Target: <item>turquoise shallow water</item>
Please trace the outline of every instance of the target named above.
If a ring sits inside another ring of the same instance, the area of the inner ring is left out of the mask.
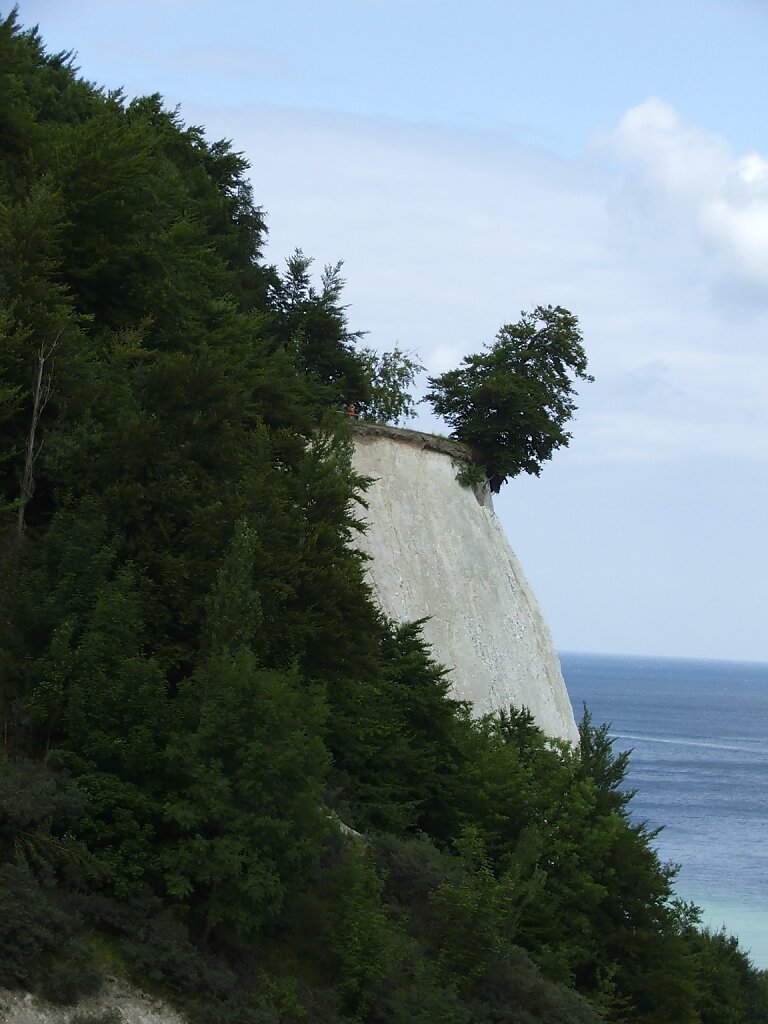
[[[630,806],[634,818],[665,827],[655,841],[663,860],[681,864],[676,886],[679,896],[694,901],[703,909],[703,923],[735,933],[758,967],[768,968],[768,665],[760,664],[574,654],[561,654],[562,671],[578,718],[585,701],[596,723],[610,722],[617,749],[632,749],[628,786],[638,791]]]

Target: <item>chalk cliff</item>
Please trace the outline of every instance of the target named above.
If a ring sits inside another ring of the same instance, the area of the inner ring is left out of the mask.
[[[423,630],[437,660],[449,668],[454,696],[470,702],[479,714],[511,705],[528,707],[545,734],[576,741],[576,725],[550,632],[519,564],[494,513],[490,494],[483,488],[461,486],[456,478],[458,468],[471,458],[469,451],[456,442],[413,431],[358,423],[354,426],[355,471],[374,480],[366,493],[368,530],[357,543],[372,559],[368,567],[369,581],[382,611],[399,622],[430,617]]]

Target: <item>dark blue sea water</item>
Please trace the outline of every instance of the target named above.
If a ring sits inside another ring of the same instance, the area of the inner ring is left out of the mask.
[[[633,749],[627,785],[638,791],[630,806],[634,818],[665,827],[655,842],[663,860],[681,864],[676,886],[677,894],[703,908],[703,923],[718,929],[723,923],[750,953],[756,966],[768,969],[768,664],[572,654],[561,654],[562,671],[578,719],[585,701],[596,724],[610,722],[616,750]]]

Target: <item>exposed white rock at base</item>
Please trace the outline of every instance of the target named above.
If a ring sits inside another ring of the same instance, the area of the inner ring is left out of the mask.
[[[355,543],[372,558],[367,575],[380,608],[391,618],[401,623],[429,617],[423,631],[436,659],[449,669],[454,697],[469,701],[479,714],[502,708],[527,706],[546,735],[577,742],[577,728],[550,632],[514,553],[493,510],[490,495],[480,496],[455,480],[459,464],[451,454],[451,443],[414,432],[385,428],[365,429],[364,424],[354,431],[354,468],[359,474],[376,479],[366,493],[368,531]]]
[[[97,994],[83,999],[73,1006],[59,1006],[27,993],[0,989],[0,1023],[5,1024],[69,1024],[74,1019],[87,1019],[91,1016],[96,1020],[108,1011],[117,1010],[120,1014],[120,1024],[186,1024],[186,1019],[162,1000],[153,997],[121,981],[108,979]]]

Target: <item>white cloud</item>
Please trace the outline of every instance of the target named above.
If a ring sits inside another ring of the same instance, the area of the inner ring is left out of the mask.
[[[193,118],[211,126],[211,135],[233,135],[252,161],[255,195],[268,212],[270,233],[267,257],[279,264],[297,245],[321,264],[343,258],[351,326],[370,330],[366,344],[415,350],[433,375],[456,365],[462,356],[492,341],[499,326],[540,302],[562,303],[579,315],[596,384],[583,387],[568,460],[578,464],[668,461],[672,458],[738,455],[763,462],[768,456],[768,352],[768,308],[748,302],[737,309],[713,302],[706,279],[691,273],[691,262],[706,248],[699,234],[678,230],[672,214],[692,221],[718,197],[726,204],[728,229],[734,227],[733,213],[765,187],[765,163],[756,153],[737,161],[722,141],[686,126],[670,107],[657,103],[628,113],[620,129],[631,179],[595,161],[559,158],[487,133],[458,133],[380,120],[254,106],[235,116],[205,109]],[[637,199],[640,179],[671,211],[653,221],[654,230],[627,231],[626,208]],[[706,246],[715,247],[716,227],[710,224]]]
[[[768,303],[768,159],[756,152],[738,156],[724,139],[688,122],[670,105],[654,96],[625,112],[608,140],[613,151],[632,173],[638,175],[648,195],[656,201],[659,220],[670,216],[687,225],[697,238],[701,247],[702,271],[715,285],[748,285],[763,302]]]

